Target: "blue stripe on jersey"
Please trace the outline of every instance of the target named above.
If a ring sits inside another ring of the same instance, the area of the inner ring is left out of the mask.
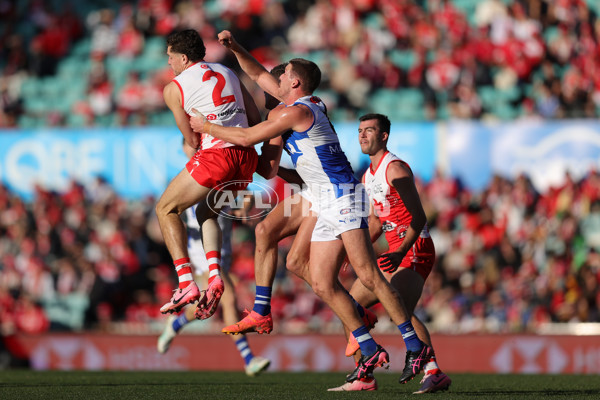
[[[301,151],[296,143],[297,141],[308,138],[307,134],[303,132],[292,132],[288,135],[287,133],[284,138],[285,144],[284,149],[288,154],[290,156],[293,163],[294,167],[296,167],[297,159],[304,154]]]
[[[332,184],[359,184],[358,180],[354,176],[352,168],[339,143],[334,143],[336,142],[314,147],[324,171]],[[335,197],[339,197],[344,194],[349,194],[348,189],[338,188],[338,192]],[[354,190],[351,191],[353,194]]]

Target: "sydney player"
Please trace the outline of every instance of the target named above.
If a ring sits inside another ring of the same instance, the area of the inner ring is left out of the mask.
[[[217,218],[222,234],[221,265],[221,275],[225,289],[221,301],[222,316],[225,323],[233,323],[239,319],[235,289],[229,273],[232,255],[231,238],[232,234],[233,220],[222,214]],[[188,237],[188,252],[193,270],[195,282],[202,282],[206,285],[209,266],[202,244],[202,231],[196,217],[196,205],[185,210],[184,214]],[[166,353],[170,347],[172,342],[185,326],[196,320],[195,315],[196,306],[192,303],[184,308],[182,313],[178,316],[172,315],[168,318],[162,333],[157,340],[157,351],[162,354]],[[270,363],[268,359],[253,354],[246,336],[232,338],[244,362],[244,368],[247,376],[255,376],[267,369]],[[189,159],[197,152],[184,142],[183,151]]]
[[[429,234],[426,218],[414,181],[413,173],[407,163],[388,151],[387,146],[391,124],[388,118],[381,114],[367,114],[359,118],[358,137],[362,152],[369,155],[371,163],[362,179],[374,210],[369,215],[369,230],[372,241],[376,241],[383,232],[389,245],[389,250],[378,258],[379,266],[385,277],[400,294],[408,310],[412,314],[420,298],[425,281],[433,268],[435,257],[434,244]],[[432,350],[430,361],[424,366],[425,374],[421,387],[416,393],[427,393],[447,389],[451,383],[450,378],[439,369]],[[369,307],[377,303],[377,298],[364,285],[361,281],[356,280],[349,292],[363,307]],[[374,390],[376,383],[374,379],[356,379],[330,391]],[[432,348],[431,338],[427,329],[417,316],[412,315],[412,323],[422,341]],[[417,354],[410,351],[407,355],[407,363],[399,382],[403,384],[415,377],[410,366]],[[360,351],[356,342],[351,335],[345,355],[350,355]]]
[[[209,263],[208,287],[202,298],[193,277],[187,246],[186,229],[179,215],[186,209],[198,203],[214,204],[220,193],[218,189],[228,182],[227,190],[243,190],[251,180],[257,165],[257,154],[254,147],[239,146],[212,136],[207,131],[200,136],[191,130],[188,120],[194,108],[211,118],[212,124],[244,128],[261,121],[260,114],[253,100],[235,74],[223,65],[204,61],[205,49],[203,41],[195,30],[185,30],[170,35],[167,39],[168,62],[176,76],[172,82],[165,86],[163,93],[165,101],[175,118],[176,123],[188,145],[198,150],[185,167],[170,183],[159,200],[156,209],[161,231],[177,272],[179,284],[170,301],[161,307],[161,313],[171,313],[180,310],[184,305],[199,301],[195,316],[200,319],[209,318],[215,311],[225,287],[220,276],[221,250],[221,232],[214,213],[207,207],[201,207],[208,212],[197,214],[202,228],[204,249]]]

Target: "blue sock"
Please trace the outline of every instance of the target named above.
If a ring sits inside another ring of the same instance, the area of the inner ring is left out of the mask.
[[[177,332],[184,326],[189,322],[184,312],[181,315],[177,317],[178,318],[174,320],[172,326],[175,332]]]
[[[263,316],[268,315],[271,311],[271,304],[270,306],[272,288],[264,286],[256,286],[256,295],[253,310],[254,311]]]
[[[359,328],[353,331],[352,333],[355,338],[359,344],[362,355],[368,356],[374,354],[377,350],[377,344],[371,336],[367,328],[364,325]]]
[[[407,350],[412,351],[420,351],[423,347],[423,343],[418,337],[414,329],[410,320],[409,320],[397,326],[402,334]]]
[[[254,356],[250,348],[246,338],[244,335],[243,337],[235,342],[239,352],[242,357],[243,358],[246,365],[251,361]]]
[[[355,306],[361,318],[364,316],[365,312],[365,311],[364,307],[359,304],[351,295],[348,291],[344,289],[347,294],[350,298]]]

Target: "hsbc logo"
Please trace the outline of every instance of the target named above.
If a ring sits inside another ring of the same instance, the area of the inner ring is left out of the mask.
[[[569,358],[565,352],[554,340],[542,338],[517,338],[519,339],[508,340],[502,345],[492,357],[491,362],[494,369],[500,373],[560,373],[568,366]]]

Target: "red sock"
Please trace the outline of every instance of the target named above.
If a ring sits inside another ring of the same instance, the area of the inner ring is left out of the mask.
[[[206,257],[209,265],[209,272],[208,285],[213,281],[215,277],[220,275],[221,255],[219,251],[210,251],[206,253]]]
[[[190,259],[186,257],[187,258],[182,258],[174,261],[175,268],[177,272],[178,276],[179,284],[179,289],[183,289],[189,285],[193,280],[193,276],[190,261]]]
[[[426,365],[424,367],[424,372],[427,374],[437,374],[441,372],[437,363],[435,355],[432,355],[430,359]]]

